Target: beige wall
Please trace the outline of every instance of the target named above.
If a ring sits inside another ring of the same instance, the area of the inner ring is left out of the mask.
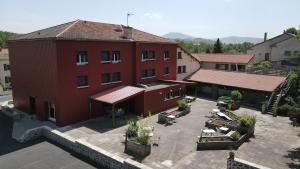
[[[5,72],[4,68],[4,64],[9,65],[9,59],[7,58],[0,58],[0,81],[1,85],[5,88],[7,88],[11,87],[11,83],[5,83],[5,77],[11,77],[10,72],[10,70],[6,70]]]
[[[277,61],[285,59],[283,54],[285,50],[290,50],[294,51],[295,50],[299,50],[299,44],[300,42],[294,38],[292,37],[291,39],[291,35],[283,34],[279,36],[269,40],[265,42],[255,46],[247,50],[247,54],[252,55],[254,56],[253,63],[255,64],[261,62],[265,60],[265,54],[268,53],[270,53],[269,54],[271,61]],[[277,44],[273,46],[271,45],[275,43]]]
[[[177,51],[177,69],[179,65],[180,66],[186,66],[186,73],[180,73],[180,75],[177,71],[177,80],[182,80],[196,71],[200,68],[200,64],[195,58],[191,56],[180,48],[178,46]],[[181,52],[182,54],[182,59],[178,59],[178,52]],[[178,72],[178,69],[177,70]]]

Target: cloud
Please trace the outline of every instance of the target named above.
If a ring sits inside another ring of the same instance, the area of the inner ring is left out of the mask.
[[[150,19],[162,19],[163,15],[158,13],[145,13],[143,16]]]

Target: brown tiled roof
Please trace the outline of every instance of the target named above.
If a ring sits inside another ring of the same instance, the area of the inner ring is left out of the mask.
[[[148,42],[171,43],[175,43],[175,41],[161,37],[148,33],[133,28],[132,33],[133,39],[125,39],[123,36],[123,31],[115,31],[121,25],[103,23],[93,22],[89,21],[77,20],[74,21],[55,26],[40,30],[30,33],[19,36],[12,40],[24,40],[43,39],[47,39],[72,40],[84,40],[107,41],[131,41]]]
[[[286,77],[277,76],[263,75],[252,74],[235,72],[228,72],[224,71],[212,70],[201,69],[195,73],[186,80],[204,83],[221,85],[226,86],[252,90],[263,91],[271,92],[275,90],[281,83],[283,83],[286,78]]]
[[[193,53],[192,55],[196,58],[201,62],[207,62],[224,63],[234,63],[243,64],[247,64],[252,60],[253,56],[244,54],[240,55],[226,54],[215,54],[197,53]]]
[[[130,86],[119,86],[103,92],[91,96],[91,98],[97,101],[103,102],[111,104],[115,104],[120,102],[137,95],[145,91],[146,90],[141,88]]]
[[[1,49],[0,50],[0,59],[8,59],[9,58],[8,49],[4,48],[3,48]]]

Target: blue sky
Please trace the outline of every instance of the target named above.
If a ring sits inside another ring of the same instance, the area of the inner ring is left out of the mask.
[[[300,0],[201,0],[119,0],[109,0],[105,1],[101,0],[0,0],[0,30],[11,31],[19,33],[26,33],[47,27],[78,19],[119,24],[126,24],[126,13],[131,12],[135,14],[129,18],[129,24],[134,27],[144,31],[160,35],[170,32],[180,32],[198,37],[211,38],[221,37],[234,35],[239,36],[263,37],[263,32],[268,32],[269,37],[282,33],[283,29],[293,26],[298,28],[300,24]]]

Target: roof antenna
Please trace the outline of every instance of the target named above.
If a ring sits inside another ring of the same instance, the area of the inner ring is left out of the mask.
[[[128,20],[131,15],[135,15],[132,13],[128,12],[127,15],[127,27],[128,25],[129,27]]]

